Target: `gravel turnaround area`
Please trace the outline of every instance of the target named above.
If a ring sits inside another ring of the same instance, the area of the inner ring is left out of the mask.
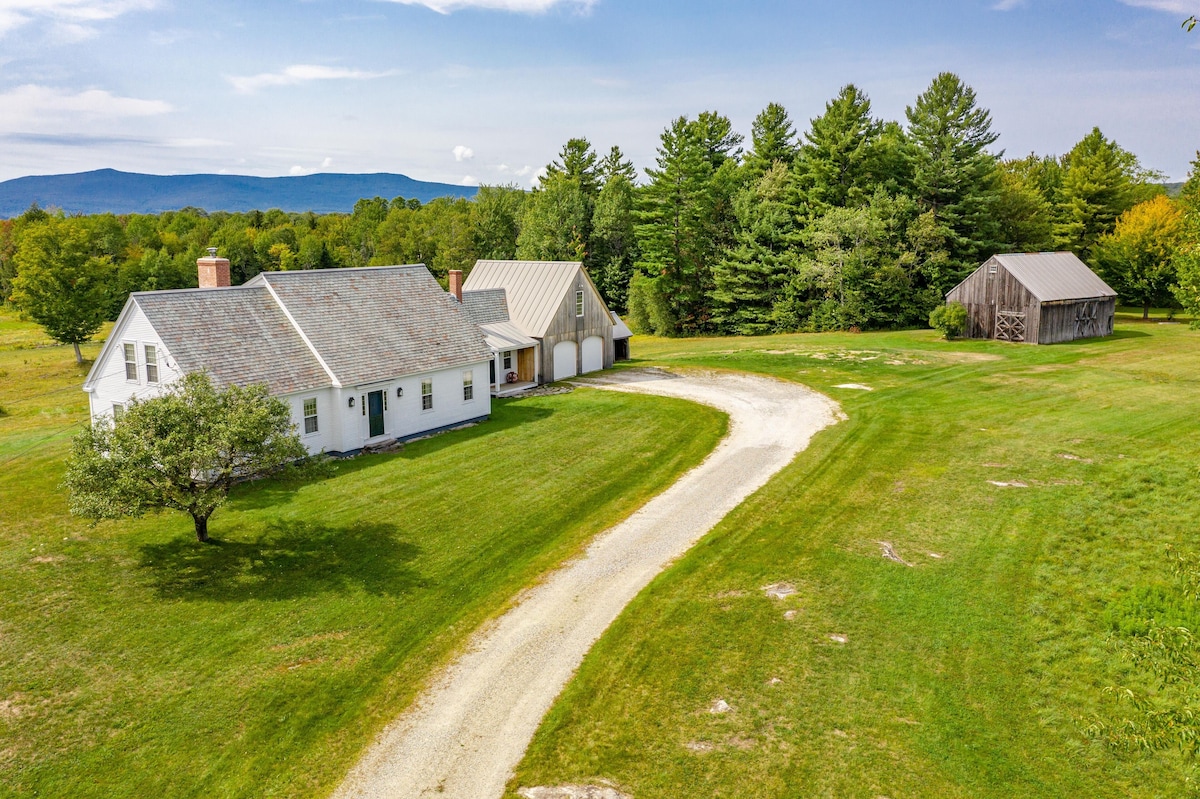
[[[708,458],[621,523],[598,535],[581,556],[562,566],[524,594],[510,611],[475,633],[463,655],[432,682],[411,708],[385,729],[333,795],[339,799],[441,797],[445,799],[485,799],[502,796],[506,784],[543,718],[594,642],[648,583],[803,450],[814,434],[844,417],[835,401],[801,386],[768,378],[739,374],[631,370],[607,373],[578,381],[592,387],[676,397],[714,406],[730,415],[729,433]]]

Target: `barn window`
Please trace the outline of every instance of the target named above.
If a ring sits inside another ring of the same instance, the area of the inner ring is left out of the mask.
[[[303,401],[304,431],[306,435],[317,433],[319,428],[318,421],[317,404],[317,400],[314,396],[313,398],[308,398]]]
[[[584,292],[581,290],[577,290],[576,293],[575,305],[576,309],[576,317],[582,317],[584,314]]]
[[[147,383],[158,383],[158,370],[156,348],[152,345],[145,345],[144,349],[146,366],[146,377]]]
[[[431,410],[433,407],[433,384],[431,379],[429,380],[422,380],[421,385],[421,394],[422,410]]]
[[[138,370],[135,344],[130,343],[123,344],[124,351],[125,367],[125,376],[128,381],[138,381]]]
[[[463,397],[464,401],[469,401],[473,400],[473,372],[468,370],[462,373],[463,381]]]

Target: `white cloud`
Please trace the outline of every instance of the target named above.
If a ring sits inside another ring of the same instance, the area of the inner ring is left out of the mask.
[[[249,94],[268,87],[287,86],[322,80],[369,80],[387,77],[397,74],[395,70],[372,72],[355,69],[314,65],[291,65],[278,72],[262,73],[252,76],[226,76],[228,80],[238,93]]]
[[[999,0],[992,6],[993,10],[1004,11],[1009,11],[1027,4],[1027,0]]]
[[[387,0],[398,4],[423,6],[441,14],[447,14],[460,9],[471,8],[529,14],[544,13],[557,6],[569,6],[581,11],[588,11],[599,0]]]
[[[333,161],[332,157],[327,157],[322,161],[321,168],[323,169],[327,169],[333,166],[334,161]]]
[[[535,171],[530,181],[530,185],[533,187],[537,187],[546,176],[548,172],[547,168],[543,166]]]
[[[0,36],[37,19],[55,22],[61,33],[71,36],[85,38],[93,34],[88,25],[114,18],[130,12],[148,10],[157,6],[159,0],[0,0]]]
[[[295,165],[290,168],[289,173],[292,176],[304,176],[310,174],[312,170],[311,170],[299,165]]]
[[[467,175],[462,178],[461,185],[466,186],[478,186],[478,179],[471,175]]]
[[[474,152],[472,148],[461,145],[456,145],[452,151],[456,162],[471,161],[474,157]]]
[[[1121,0],[1125,5],[1142,8],[1146,8],[1180,15],[1195,14],[1200,14],[1200,0]]]
[[[163,101],[116,96],[105,90],[93,89],[76,92],[38,85],[26,84],[0,94],[0,107],[5,108],[1,124],[12,129],[17,126],[54,120],[72,116],[94,119],[111,118],[148,117],[170,113],[173,109],[171,105]]]

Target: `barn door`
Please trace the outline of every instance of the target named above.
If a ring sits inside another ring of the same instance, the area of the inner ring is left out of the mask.
[[[1075,338],[1093,337],[1101,335],[1099,328],[1099,303],[1088,301],[1077,304],[1075,320]]]
[[[995,331],[995,339],[1013,342],[1024,342],[1026,333],[1026,316],[1025,312],[1009,311],[997,311]]]

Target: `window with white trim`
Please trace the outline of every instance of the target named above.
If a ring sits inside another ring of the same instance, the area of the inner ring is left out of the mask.
[[[473,372],[468,370],[462,373],[463,379],[463,397],[464,401],[469,401],[473,400]]]
[[[503,367],[506,371],[511,370],[512,366],[512,351],[505,351],[503,354]]]
[[[118,403],[113,403],[112,410],[114,422],[120,420],[123,416],[125,412],[125,408],[124,404]]]
[[[138,369],[136,351],[136,346],[132,343],[123,343],[125,366],[125,374],[127,381],[138,382]]]
[[[576,317],[582,317],[584,314],[584,292],[581,290],[577,290],[575,303],[576,309]]]
[[[303,400],[304,431],[305,435],[310,435],[318,432],[318,427],[317,398],[308,398]]]
[[[431,410],[433,407],[433,380],[421,380],[421,396],[422,410]]]
[[[144,348],[146,371],[146,379],[147,383],[158,383],[158,374],[157,355],[156,348],[152,345],[145,345]]]

